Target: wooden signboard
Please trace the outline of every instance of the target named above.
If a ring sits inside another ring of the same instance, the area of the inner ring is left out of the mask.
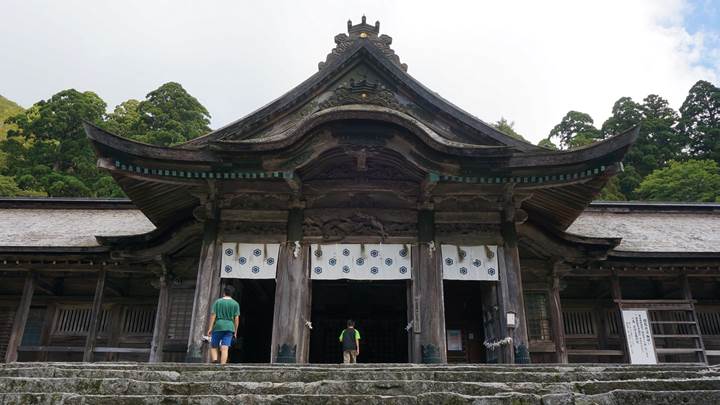
[[[657,360],[651,326],[649,322],[647,310],[641,309],[622,310],[622,317],[625,329],[628,351],[631,364],[657,364]]]

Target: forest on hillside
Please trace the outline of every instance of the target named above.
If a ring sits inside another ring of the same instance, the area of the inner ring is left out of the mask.
[[[209,132],[210,114],[204,106],[178,83],[169,82],[150,92],[141,100],[129,99],[108,112],[106,103],[93,91],[64,90],[25,109],[0,95],[0,196],[107,197],[124,197],[123,193],[110,176],[96,167],[95,157],[82,127],[82,121],[92,122],[116,134],[150,144],[166,146],[176,145]],[[602,140],[635,126],[640,125],[640,137],[623,160],[624,171],[612,179],[597,198],[605,200],[636,200],[720,202],[720,88],[707,81],[698,81],[690,89],[678,112],[670,107],[668,101],[652,93],[639,102],[627,97],[621,97],[614,103],[611,116],[598,128],[589,114],[570,110],[538,145],[550,149],[569,149],[582,147]],[[513,128],[513,123],[503,118],[494,124],[499,130],[511,136],[522,138]]]

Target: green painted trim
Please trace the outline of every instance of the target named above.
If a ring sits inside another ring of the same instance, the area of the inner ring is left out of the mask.
[[[444,175],[436,173],[428,173],[428,180],[431,182],[437,182],[441,181],[450,182],[478,184],[501,184],[512,183],[516,184],[527,183],[534,183],[538,184],[542,183],[575,180],[583,178],[592,177],[606,171],[608,167],[603,165],[598,167],[578,172],[566,173],[541,176],[514,176],[494,177],[460,176]]]
[[[149,168],[131,164],[127,164],[119,160],[115,160],[114,164],[116,168],[122,171],[140,174],[142,175],[191,179],[207,179],[226,180],[249,179],[289,179],[293,178],[293,171],[288,171],[259,172],[255,171],[225,170],[221,171],[189,171],[176,169],[160,168]]]

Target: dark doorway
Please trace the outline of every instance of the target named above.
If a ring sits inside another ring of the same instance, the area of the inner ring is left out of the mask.
[[[444,280],[444,294],[445,316],[447,336],[448,358],[448,363],[482,363],[486,361],[484,344],[483,309],[481,297],[482,286],[480,281],[466,281]]]
[[[231,347],[229,362],[236,363],[270,363],[272,329],[274,312],[275,280],[267,280],[233,279],[227,281],[237,289],[234,298],[240,303],[240,324],[237,342]]]
[[[361,335],[359,363],[402,363],[408,361],[408,338],[405,328],[407,324],[407,281],[360,281],[338,280],[336,281],[313,281],[312,290],[312,322],[313,326],[310,343],[310,363],[342,363],[342,353],[338,339],[341,332],[345,327],[347,319],[353,319]]]

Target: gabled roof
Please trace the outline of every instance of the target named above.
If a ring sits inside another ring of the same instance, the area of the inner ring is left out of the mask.
[[[108,170],[127,194],[155,225],[164,230],[189,217],[209,191],[208,181],[228,184],[228,188],[294,194],[303,180],[303,170],[314,165],[330,167],[356,150],[376,154],[371,158],[406,164],[426,177],[424,181],[438,185],[433,192],[440,194],[463,188],[465,193],[511,186],[533,194],[522,206],[545,225],[562,230],[569,226],[620,167],[619,163],[639,133],[637,127],[587,147],[566,151],[551,151],[508,136],[443,99],[407,74],[406,67],[390,47],[392,40],[386,35],[379,35],[379,24],[371,26],[364,21],[360,24],[348,26],[348,33],[335,36],[336,46],[313,76],[281,97],[244,118],[203,136],[174,147],[153,146],[126,139],[88,123],[85,129],[99,158],[98,165]]]
[[[546,150],[525,141],[511,137],[499,131],[491,125],[464,111],[426,87],[407,73],[407,66],[400,63],[399,58],[390,47],[392,40],[388,35],[379,35],[379,21],[374,26],[368,25],[364,16],[362,22],[354,26],[348,20],[348,35],[340,34],[335,37],[336,46],[327,57],[326,62],[321,62],[319,71],[287,93],[245,117],[179,146],[183,148],[196,148],[217,142],[269,137],[275,122],[301,109],[325,90],[337,90],[333,86],[353,68],[362,65],[377,72],[384,80],[355,80],[351,85],[360,93],[364,85],[370,94],[375,86],[385,86],[398,101],[398,106],[416,119],[443,135],[442,126],[453,125],[462,130],[454,133],[463,135],[463,139],[454,139],[466,144],[503,146],[518,151],[542,151]],[[374,104],[372,99],[358,101]]]

